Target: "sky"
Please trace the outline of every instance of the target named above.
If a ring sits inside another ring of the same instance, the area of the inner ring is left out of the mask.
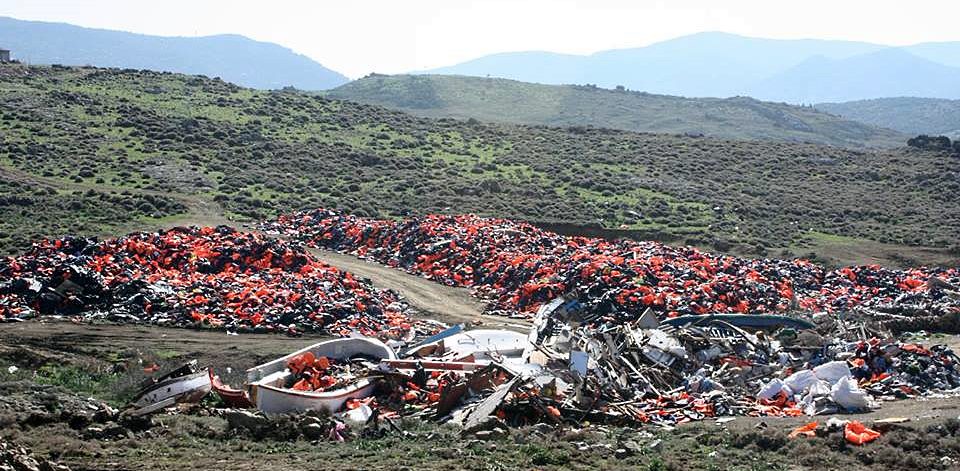
[[[231,33],[284,45],[354,79],[372,72],[399,73],[450,65],[497,52],[537,50],[586,55],[601,50],[638,47],[696,32],[719,31],[758,37],[790,39],[805,38],[859,40],[890,45],[904,45],[922,42],[960,40],[957,20],[960,16],[960,2],[951,0],[438,0],[173,0],[0,0],[0,15],[29,20],[65,22],[82,26],[170,36],[193,36]]]

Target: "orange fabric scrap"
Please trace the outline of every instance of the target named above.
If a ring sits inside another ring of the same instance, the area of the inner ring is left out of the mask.
[[[868,428],[858,421],[849,421],[845,427],[845,437],[848,442],[857,445],[863,445],[877,439],[881,434],[874,430]]]
[[[787,436],[792,439],[800,436],[813,437],[815,436],[816,432],[815,432],[818,427],[818,422],[816,421],[811,422],[796,428]]]

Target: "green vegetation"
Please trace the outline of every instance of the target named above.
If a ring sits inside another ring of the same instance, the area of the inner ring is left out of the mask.
[[[35,381],[40,384],[46,384],[60,386],[68,390],[83,396],[95,396],[107,399],[114,399],[113,393],[113,385],[118,381],[118,375],[101,371],[92,372],[75,366],[67,366],[45,365],[36,371]],[[121,402],[111,401],[115,403]]]
[[[920,135],[906,141],[908,146],[922,150],[938,152],[951,152],[956,155],[960,155],[960,139],[955,142],[951,142],[950,138],[946,136],[936,136]]]
[[[90,188],[85,190],[75,187],[53,185],[39,182],[0,169],[0,215],[0,244],[5,252],[12,248],[22,248],[45,237],[78,233],[83,234],[97,234],[150,221],[159,221],[163,215],[181,213],[187,208],[171,198],[120,191],[100,191]]]
[[[823,103],[815,105],[817,109],[860,122],[896,130],[912,135],[921,134],[943,134],[955,139],[960,139],[960,100],[955,100],[932,98],[898,97],[854,101],[839,103]]]
[[[372,75],[324,93],[329,97],[379,105],[427,117],[473,118],[483,121],[556,126],[588,126],[646,132],[702,135],[736,139],[795,141],[855,147],[869,146],[884,147],[901,147],[907,136],[896,132],[842,119],[811,108],[759,101],[748,97],[720,98],[688,98],[629,91],[621,87],[611,90],[592,86],[544,85],[504,79],[434,75]]]
[[[7,370],[6,366],[0,373],[0,382],[17,381],[31,381],[37,384],[60,387],[82,397],[93,397],[107,402],[118,407],[125,405],[133,396],[137,389],[139,380],[143,380],[144,376],[126,372],[118,372],[112,371],[110,365],[105,366],[100,362],[86,360],[83,364],[45,364],[33,370],[24,367],[15,371]]]
[[[637,232],[649,237],[708,246],[721,250],[762,254],[785,248],[804,255],[822,242],[813,231],[894,246],[933,246],[942,252],[960,245],[960,160],[937,152],[860,151],[798,143],[737,141],[577,127],[567,129],[419,118],[386,109],[289,91],[252,91],[215,79],[156,72],[83,68],[43,68],[12,65],[0,68],[0,172],[9,176],[0,187],[0,252],[20,251],[36,235],[98,234],[151,224],[218,223],[226,215],[235,220],[254,220],[301,208],[334,207],[362,215],[388,217],[431,212],[461,212]],[[943,260],[932,255],[920,262]]]

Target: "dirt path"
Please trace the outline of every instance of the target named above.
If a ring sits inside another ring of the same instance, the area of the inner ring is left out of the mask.
[[[378,287],[394,290],[404,296],[409,304],[425,316],[447,323],[465,323],[478,324],[490,327],[500,327],[526,331],[530,325],[528,321],[510,319],[499,316],[483,314],[483,303],[470,295],[467,289],[447,286],[392,268],[373,262],[360,259],[354,256],[318,249],[307,249],[317,258],[342,270],[349,271],[362,277],[368,278]]]
[[[263,334],[229,335],[222,331],[210,331],[167,328],[149,325],[79,324],[67,321],[32,321],[28,322],[0,324],[0,358],[10,354],[22,355],[20,348],[27,347],[36,352],[61,352],[73,355],[105,358],[118,351],[135,351],[160,353],[163,357],[183,359],[202,359],[205,364],[217,368],[229,366],[241,370],[299,349],[327,337],[312,335],[294,338],[281,335]]]

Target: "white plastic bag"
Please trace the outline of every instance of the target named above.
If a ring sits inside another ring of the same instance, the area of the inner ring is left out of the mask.
[[[833,361],[821,365],[814,368],[813,371],[817,378],[825,381],[831,385],[835,384],[842,378],[852,376],[848,364],[844,361]]]
[[[360,404],[359,407],[345,411],[336,415],[342,420],[350,425],[359,426],[364,425],[370,418],[373,414],[373,410],[366,404]]]
[[[811,397],[815,397],[826,396],[831,393],[831,386],[825,381],[818,379],[810,385],[808,393]]]
[[[807,389],[819,379],[817,377],[812,370],[802,370],[792,374],[783,380],[784,385],[788,386],[793,391],[797,393],[801,393]]]
[[[831,389],[831,399],[845,409],[854,410],[860,410],[869,408],[871,402],[869,397],[866,392],[857,385],[856,381],[849,377],[846,377],[839,380]]]
[[[784,385],[782,381],[778,378],[774,378],[767,383],[763,385],[757,395],[757,399],[771,399],[784,389]]]
[[[817,379],[810,385],[808,390],[800,402],[806,415],[813,416],[817,414],[816,400],[821,397],[829,396],[831,393],[831,386],[822,380]]]

